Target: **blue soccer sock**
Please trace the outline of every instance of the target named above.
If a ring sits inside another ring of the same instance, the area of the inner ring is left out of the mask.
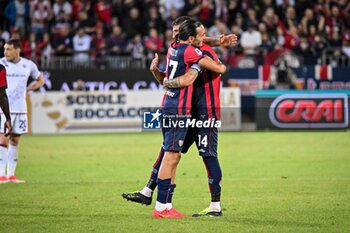
[[[169,211],[172,207],[172,199],[174,191],[176,187],[176,184],[171,184],[170,187],[168,196],[166,204],[166,207]]]
[[[211,194],[212,202],[220,202],[221,187],[221,183],[222,175],[221,168],[217,157],[209,156],[211,157],[203,157],[203,160],[205,164],[207,170],[209,187]]]
[[[158,211],[162,211],[166,209],[166,205],[168,197],[171,184],[171,180],[170,178],[168,179],[161,180],[163,179],[157,179],[158,190],[156,206],[155,209]]]
[[[157,185],[157,179],[160,166],[164,156],[165,154],[164,147],[162,144],[162,146],[157,159],[153,166],[152,172],[151,173],[150,178],[146,186],[147,187],[151,189],[151,190],[155,190],[155,189]]]

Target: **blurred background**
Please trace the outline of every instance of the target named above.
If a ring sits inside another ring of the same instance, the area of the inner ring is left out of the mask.
[[[81,131],[85,127],[103,130],[113,128],[118,129],[135,128],[136,118],[140,129],[141,107],[157,107],[162,94],[143,98],[146,93],[162,90],[147,68],[156,51],[161,56],[159,67],[164,70],[166,64],[165,55],[172,40],[171,23],[177,17],[187,15],[199,20],[204,24],[207,30],[207,36],[217,38],[222,34],[235,33],[239,39],[238,45],[230,48],[216,47],[215,50],[223,63],[227,64],[231,69],[222,77],[223,93],[223,106],[227,109],[240,109],[223,115],[234,130],[250,130],[270,128],[347,128],[349,115],[348,108],[348,100],[350,85],[350,0],[158,0],[71,0],[2,0],[0,4],[0,48],[10,37],[22,40],[24,57],[34,60],[44,75],[46,83],[38,92],[31,96],[31,104],[33,119],[38,119],[37,124],[51,121],[53,132],[67,132],[67,126]],[[124,101],[118,101],[116,90],[126,92]],[[276,111],[281,105],[286,111]],[[47,128],[36,132],[46,132]],[[151,103],[149,99],[157,99]],[[107,121],[101,126],[101,121]],[[80,94],[86,92],[91,94]]]

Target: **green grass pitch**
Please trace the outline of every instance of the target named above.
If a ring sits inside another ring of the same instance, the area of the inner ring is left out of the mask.
[[[18,177],[28,180],[26,184],[0,184],[0,232],[8,233],[15,232],[138,232],[250,232],[350,232],[350,132],[284,132],[220,133],[219,156],[223,171],[222,196],[223,218],[152,219],[151,214],[154,204],[148,207],[125,201],[120,196],[122,192],[139,190],[145,185],[161,144],[161,133],[156,133],[73,135],[47,136],[26,136],[22,138],[20,149],[20,160],[17,172]],[[174,197],[174,205],[180,212],[189,215],[208,206],[210,199],[204,165],[194,146],[187,155],[183,155],[177,173],[177,187]]]

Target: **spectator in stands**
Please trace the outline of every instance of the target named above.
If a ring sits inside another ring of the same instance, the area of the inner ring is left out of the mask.
[[[339,31],[333,31],[332,36],[329,40],[329,45],[330,47],[334,47],[338,48],[342,47],[342,39],[339,33]]]
[[[170,17],[170,14],[171,10],[176,10],[177,12],[181,12],[183,9],[185,5],[185,1],[183,0],[175,0],[177,1],[171,0],[164,0],[163,5],[165,9],[165,17],[168,18]]]
[[[316,52],[312,46],[311,46],[307,37],[306,36],[302,36],[300,39],[300,42],[294,51],[303,58],[303,64],[307,65],[311,65],[316,63]]]
[[[79,14],[78,19],[79,20],[74,23],[74,28],[84,28],[85,32],[89,34],[90,34],[94,33],[96,29],[95,28],[96,23],[95,19],[91,18],[88,17],[88,13],[85,11],[81,11]]]
[[[105,40],[103,28],[100,28],[96,30],[96,34],[92,36],[91,44],[92,54],[92,55],[97,56],[101,55],[106,53],[106,49],[107,45],[106,38]]]
[[[227,4],[227,0],[215,0],[215,8],[214,15],[215,19],[219,19],[226,24],[229,22],[229,12]]]
[[[68,1],[64,0],[55,0],[55,2],[53,5],[53,13],[56,20],[59,16],[61,20],[64,19],[68,22],[71,20],[72,16],[72,6]],[[63,13],[63,17],[62,15]]]
[[[201,21],[204,26],[209,27],[214,24],[214,12],[215,6],[213,0],[200,0],[200,5],[199,20]]]
[[[197,19],[200,11],[200,6],[197,2],[197,0],[186,0],[185,3],[185,5],[182,12],[182,15],[186,15],[191,17],[195,19]]]
[[[21,0],[10,0],[4,11],[4,14],[10,24],[10,27],[13,28],[19,32],[22,38],[25,38],[27,34],[27,28],[29,20],[30,6],[28,2],[29,1]]]
[[[298,24],[298,22],[296,16],[295,8],[291,6],[289,6],[286,10],[285,16],[282,18],[280,19],[284,19],[282,21],[284,25],[285,25],[287,29],[290,29],[291,26],[297,26]]]
[[[95,34],[92,38],[91,46],[92,50],[92,55],[95,56],[95,66],[99,68],[100,69],[106,69],[107,65],[106,54],[107,56],[107,43],[105,38],[104,35],[103,27],[101,27],[96,30],[96,36]]]
[[[248,55],[252,55],[256,54],[257,51],[262,42],[261,39],[261,34],[259,31],[255,30],[255,25],[251,24],[248,24],[247,27],[247,31],[243,32],[240,42],[244,50],[244,53]]]
[[[54,52],[56,56],[67,56],[72,55],[72,43],[70,38],[69,35],[70,28],[68,27],[62,27],[58,33],[54,38],[53,42],[54,46]]]
[[[256,11],[252,8],[248,8],[247,17],[248,17],[245,21],[245,28],[247,28],[247,25],[250,24],[257,25],[259,24],[258,20],[256,16]]]
[[[276,18],[277,23],[278,27],[278,43],[284,48],[290,50],[295,49],[298,45],[299,43],[298,28],[294,26],[290,26],[290,27],[289,31],[282,22]]]
[[[46,0],[33,0],[31,3],[30,7],[31,27],[32,32],[35,33],[37,39],[42,39],[44,33],[48,31],[48,24],[52,18],[52,12],[51,5],[50,1]]]
[[[89,55],[91,47],[91,36],[85,33],[85,31],[83,28],[79,28],[76,34],[76,36],[75,34],[72,41],[73,43],[73,51],[74,55],[73,57],[73,61],[78,64],[83,64],[89,60]]]
[[[156,29],[158,33],[164,33],[164,29],[165,27],[164,23],[161,19],[160,17],[161,17],[159,12],[157,8],[155,7],[150,7],[149,11],[147,12],[150,14],[146,14],[145,17],[145,21],[147,25],[147,30],[148,32],[151,28],[155,28]]]
[[[110,55],[123,55],[125,51],[126,41],[125,36],[120,26],[117,25],[113,27],[112,32],[107,41],[107,47]]]
[[[139,10],[136,8],[132,8],[130,11],[130,13],[129,18],[125,21],[124,22],[124,27],[127,39],[135,38],[134,37],[135,35],[139,33],[143,34],[143,28],[144,30],[140,16]]]
[[[97,1],[94,7],[94,12],[98,17],[107,27],[108,29],[111,25],[112,13],[112,6],[110,1],[108,0],[97,0]]]
[[[74,22],[78,21],[78,17],[79,13],[80,12],[84,11],[84,5],[81,0],[73,0],[72,3],[72,22]]]
[[[343,54],[345,54],[349,59],[350,57],[350,29],[346,31],[343,35],[343,46],[342,50]]]
[[[145,48],[142,42],[142,38],[141,34],[136,34],[133,38],[128,44],[126,50],[134,59],[139,60],[143,60],[141,59],[145,57],[144,56]]]
[[[229,29],[228,29],[226,24],[220,19],[216,19],[215,22],[215,24],[209,28],[207,34],[209,37],[218,38],[223,34],[228,34],[230,33]]]
[[[62,10],[58,13],[57,17],[55,17],[53,25],[53,29],[52,30],[54,34],[57,34],[60,30],[62,27],[66,27],[71,28],[71,25],[69,20],[67,20],[65,12]]]
[[[21,36],[19,32],[15,30],[12,30],[11,35],[11,39],[16,39],[20,40],[22,47],[21,52],[21,56],[27,57],[25,56],[30,56],[31,52],[30,44],[29,44],[27,40],[22,37]]]
[[[312,46],[314,49],[316,58],[318,59],[316,60],[320,59],[323,54],[322,54],[327,45],[326,45],[324,37],[321,35],[316,35],[315,37],[314,44],[313,42]],[[315,63],[317,64],[321,63],[319,62]]]
[[[168,29],[167,29],[165,33],[165,43],[164,41],[165,45],[165,48],[169,48],[171,45],[171,44],[174,40],[172,37],[172,30]]]
[[[38,42],[37,47],[38,51],[38,55],[40,58],[40,63],[41,67],[48,67],[50,63],[53,50],[50,42],[50,37],[49,33],[44,33],[43,38],[42,40]]]
[[[25,57],[32,60],[37,61],[38,56],[37,56],[39,51],[38,51],[37,47],[36,38],[34,33],[31,33],[29,37],[29,42],[28,40],[29,45],[29,49],[26,51],[25,52]]]
[[[274,11],[272,7],[268,7],[270,8],[267,8],[263,16],[262,20],[266,26],[267,31],[271,37],[277,38],[277,20],[278,18]]]
[[[237,14],[241,14],[239,13],[242,12],[241,6],[237,0],[228,0],[228,4],[229,20],[229,25],[231,25],[231,27],[236,18]]]
[[[151,28],[148,35],[144,37],[144,44],[146,49],[147,55],[148,60],[150,61],[154,58],[154,54],[157,53],[161,53],[165,51],[164,43],[162,39],[158,34],[157,30],[155,28]]]

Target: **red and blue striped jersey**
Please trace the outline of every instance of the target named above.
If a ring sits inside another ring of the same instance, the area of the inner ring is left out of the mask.
[[[192,65],[198,63],[203,57],[202,52],[198,49],[188,44],[183,44],[173,43],[170,47],[168,51],[167,60],[167,70],[166,75],[169,80],[180,76],[185,74]],[[163,101],[162,108],[177,114],[184,115],[190,115],[191,111],[193,86],[192,85],[184,88],[171,88],[166,91]]]
[[[207,70],[203,70],[199,77],[196,80],[193,85],[194,86],[193,95],[193,112],[202,112],[206,113],[207,117],[210,119],[214,118],[218,120],[220,119],[220,113],[221,109],[220,104],[220,93],[221,79],[221,75],[211,71]],[[203,52],[203,56],[207,56],[214,60],[214,61],[219,62],[217,55],[213,49],[209,46],[204,43],[203,46],[199,49]]]

